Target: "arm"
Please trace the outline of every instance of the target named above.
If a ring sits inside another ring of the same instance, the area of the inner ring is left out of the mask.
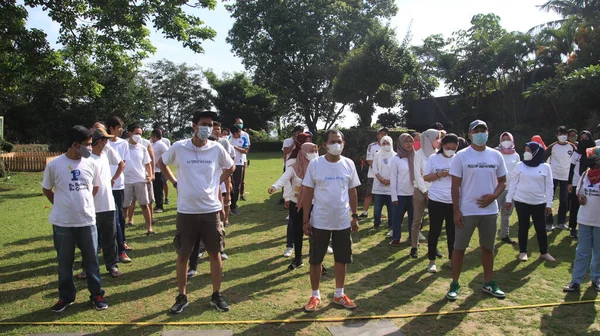
[[[235,165],[232,165],[230,168],[222,169],[222,173],[220,179],[219,185],[224,182],[227,181],[234,171],[235,169]]]
[[[349,196],[349,200],[351,211],[353,214],[357,213],[358,203],[358,199],[357,192],[356,188],[352,188],[348,190]]]
[[[390,164],[390,176],[391,196],[391,200],[392,202],[396,202],[395,205],[398,201],[397,188],[398,166],[395,158],[393,158]]]
[[[460,187],[462,182],[462,178],[452,175],[452,184],[451,191],[453,208],[455,225],[459,228],[463,227],[462,213],[460,210]]]
[[[243,154],[247,154],[249,150],[248,148],[243,148],[235,146],[234,147],[233,145],[234,149]]]
[[[147,163],[145,166],[147,177],[147,183],[151,183],[153,180],[154,179],[153,174],[153,170],[152,163]]]
[[[520,181],[520,175],[521,167],[519,163],[512,172],[511,179],[511,183],[509,187],[505,203],[512,203],[516,192],[517,186]],[[498,205],[501,206],[505,206],[503,205]]]
[[[162,157],[158,159],[158,164],[162,172],[173,185],[176,186],[177,182],[177,180],[168,166],[164,164]]]
[[[305,186],[302,186],[303,190],[303,194],[304,198],[302,206],[304,210],[303,213],[303,230],[306,235],[312,235],[312,227],[310,223],[310,212],[314,195],[314,188],[309,187]]]
[[[114,186],[114,184],[116,181],[121,175],[125,168],[125,164],[126,165],[124,161],[121,161],[118,165],[118,167],[116,171],[111,180],[111,186]]]
[[[288,188],[288,185],[286,185],[286,181],[291,184],[290,179],[292,178],[293,174],[293,169],[291,166],[287,166],[289,167],[286,167],[285,171],[280,177],[272,186],[272,187],[276,189],[276,190],[282,187],[286,189]]]
[[[415,185],[422,193],[426,194],[428,190],[427,185],[426,187],[425,182],[422,173],[424,170],[423,162],[422,157],[422,153],[418,156],[420,157],[415,157],[414,165]]]
[[[546,174],[545,185],[546,206],[546,208],[552,208],[552,206],[554,193],[554,189],[552,171],[550,167],[546,165],[548,172],[547,176]]]
[[[552,147],[553,149],[554,144],[551,144],[551,145],[547,147],[545,154],[545,161],[549,163],[551,163],[551,159],[549,162],[549,160],[551,157],[552,151]]]
[[[151,163],[150,171],[151,173],[149,176],[153,178],[154,178],[154,171],[155,157],[154,150],[151,144],[150,143],[147,147],[148,153],[150,157]]]
[[[54,204],[54,192],[50,189],[48,189],[42,188],[44,194],[51,204]]]
[[[92,192],[93,196],[95,197],[99,189],[99,188],[98,186],[94,186]]]

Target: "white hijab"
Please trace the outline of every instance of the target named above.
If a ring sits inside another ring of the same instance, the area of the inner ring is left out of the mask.
[[[392,158],[392,157],[396,155],[395,151],[393,149],[393,141],[391,137],[386,135],[386,136],[382,137],[382,138],[380,142],[382,144],[387,141],[390,145],[392,149],[388,152],[387,152],[382,149],[376,154],[376,158],[379,162],[378,161],[380,168],[383,164],[383,160]]]
[[[421,149],[425,155],[427,159],[432,155],[436,153],[437,149],[438,148],[433,148],[433,142],[437,139],[438,139],[440,135],[440,131],[438,130],[433,129],[429,129],[427,130],[421,134]]]

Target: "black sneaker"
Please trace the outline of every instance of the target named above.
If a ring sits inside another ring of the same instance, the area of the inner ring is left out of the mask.
[[[164,204],[169,205],[170,203],[168,198],[167,197],[164,201]]]
[[[296,269],[297,268],[304,266],[303,262],[301,261],[298,262],[294,261],[288,266],[288,270],[292,271]]]
[[[580,285],[572,281],[567,284],[567,285],[563,287],[563,292],[575,292],[580,290]]]
[[[322,275],[328,274],[326,273],[328,272],[326,268],[322,265],[322,269],[321,274]]]
[[[597,281],[592,281],[591,284],[592,288],[595,290],[600,292],[600,281],[596,280]]]
[[[578,233],[576,229],[571,229],[570,232],[570,237],[574,239],[578,239]]]
[[[437,248],[436,251],[436,257],[439,259],[443,258],[443,256],[439,250]]]
[[[368,217],[368,213],[366,212],[364,212],[360,214],[359,217],[360,218],[366,218]]]
[[[411,248],[410,255],[410,257],[414,258],[418,258],[418,252],[417,248]]]
[[[512,245],[516,245],[517,243],[516,241],[507,236],[508,237],[503,237],[501,240],[501,241]]]
[[[236,207],[235,209],[231,209],[230,211],[231,215],[235,216],[239,216],[240,214],[239,210]]]
[[[59,300],[51,309],[52,311],[57,313],[62,312],[69,306],[73,304],[75,302],[71,301],[69,302],[67,301]]]
[[[216,292],[212,294],[211,301],[211,305],[221,312],[225,312],[229,311],[229,307],[227,303],[225,301],[223,297],[219,292]]]
[[[241,201],[246,201],[246,199],[244,195],[241,195],[240,198]]]
[[[104,299],[105,298],[101,295],[99,295],[92,298],[92,302],[96,311],[97,309],[98,311],[102,310],[106,310],[108,307],[108,305]]]
[[[178,314],[182,312],[188,305],[187,295],[183,294],[179,294],[176,298],[176,300],[175,304],[171,307],[170,312],[174,314]]]

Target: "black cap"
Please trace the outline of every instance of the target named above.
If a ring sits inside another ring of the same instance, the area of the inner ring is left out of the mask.
[[[205,118],[208,117],[212,119],[214,122],[214,120],[218,120],[218,114],[215,112],[207,109],[203,109],[203,110],[196,111],[194,114],[193,120],[197,121],[198,120],[201,118]]]

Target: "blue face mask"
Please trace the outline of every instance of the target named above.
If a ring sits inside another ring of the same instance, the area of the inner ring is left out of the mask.
[[[483,146],[487,143],[488,139],[488,134],[486,133],[476,133],[472,135],[472,140],[475,145],[479,146]]]
[[[237,128],[243,129],[243,124],[241,123],[236,125],[239,127]]]

